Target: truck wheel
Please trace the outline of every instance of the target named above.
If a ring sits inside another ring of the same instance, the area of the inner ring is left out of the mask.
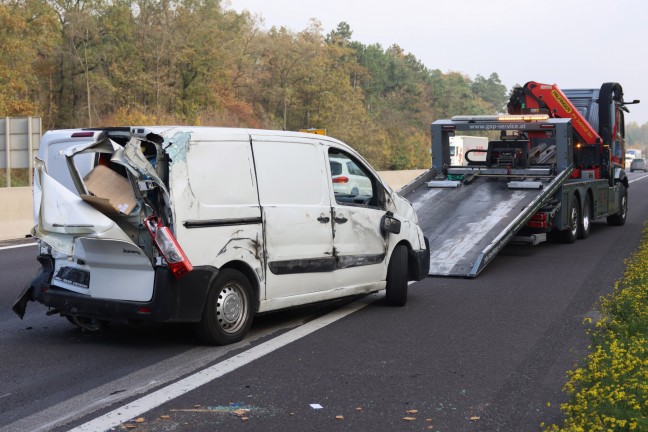
[[[621,194],[619,211],[615,214],[608,216],[607,219],[608,224],[614,226],[621,226],[625,224],[627,216],[628,196],[626,187],[622,184],[620,184]]]
[[[592,216],[591,201],[589,195],[585,195],[584,203],[582,209],[582,213],[580,218],[578,238],[585,239],[589,236],[591,227]]]
[[[571,202],[571,206],[569,210],[569,228],[559,231],[559,238],[562,243],[574,243],[578,237],[579,231],[580,215],[579,204],[576,196],[572,196]]]
[[[388,267],[385,301],[388,306],[404,306],[407,300],[408,282],[408,253],[406,245],[397,245],[394,249]]]
[[[211,345],[224,345],[234,343],[243,339],[251,326],[253,315],[252,303],[253,295],[249,280],[239,271],[232,269],[222,269],[209,291],[204,308],[201,322],[197,325],[196,330],[199,337],[204,343]]]

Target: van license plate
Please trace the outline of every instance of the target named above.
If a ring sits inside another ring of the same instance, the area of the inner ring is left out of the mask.
[[[87,289],[89,288],[90,272],[85,270],[80,269],[71,267],[61,267],[53,279],[69,284],[79,287]]]

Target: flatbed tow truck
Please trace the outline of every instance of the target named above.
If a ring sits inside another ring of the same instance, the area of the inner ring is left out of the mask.
[[[625,106],[640,101],[624,102],[621,86],[616,83],[606,83],[599,89],[561,91],[557,86],[529,82],[512,94],[508,107],[509,115],[487,116],[456,116],[451,119],[435,121],[432,125],[432,168],[402,189],[400,193],[412,202],[419,218],[419,223],[430,241],[430,276],[476,277],[507,243],[515,240],[536,245],[551,236],[565,243],[572,243],[578,238],[588,238],[592,220],[605,217],[610,225],[622,226],[626,221],[628,180],[623,168],[625,138],[623,111],[628,112]],[[489,138],[487,150],[469,150],[464,156],[468,163],[465,167],[450,165],[449,138],[457,132],[486,134]]]

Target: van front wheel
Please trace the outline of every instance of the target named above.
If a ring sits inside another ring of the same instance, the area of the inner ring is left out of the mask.
[[[393,251],[388,267],[386,286],[386,290],[385,301],[388,306],[404,306],[407,300],[408,284],[408,251],[406,245],[397,245]]]
[[[253,316],[252,307],[252,291],[249,280],[239,271],[232,269],[222,269],[209,291],[203,313],[201,322],[196,326],[197,334],[204,343],[212,345],[224,345],[234,343],[243,339],[251,326]]]

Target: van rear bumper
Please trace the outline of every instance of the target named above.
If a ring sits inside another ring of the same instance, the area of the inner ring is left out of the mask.
[[[51,285],[54,263],[52,257],[41,255],[37,258],[41,265],[41,270],[23,291],[12,308],[19,317],[23,318],[28,301],[36,301],[52,309],[51,313],[58,313],[64,316],[73,316],[101,320],[126,322],[132,320],[158,322],[197,322],[201,320],[203,308],[208,291],[218,273],[217,269],[209,267],[198,267],[178,280],[171,273],[167,267],[156,267],[155,272],[154,287],[152,299],[146,302],[112,300],[94,298]]]

